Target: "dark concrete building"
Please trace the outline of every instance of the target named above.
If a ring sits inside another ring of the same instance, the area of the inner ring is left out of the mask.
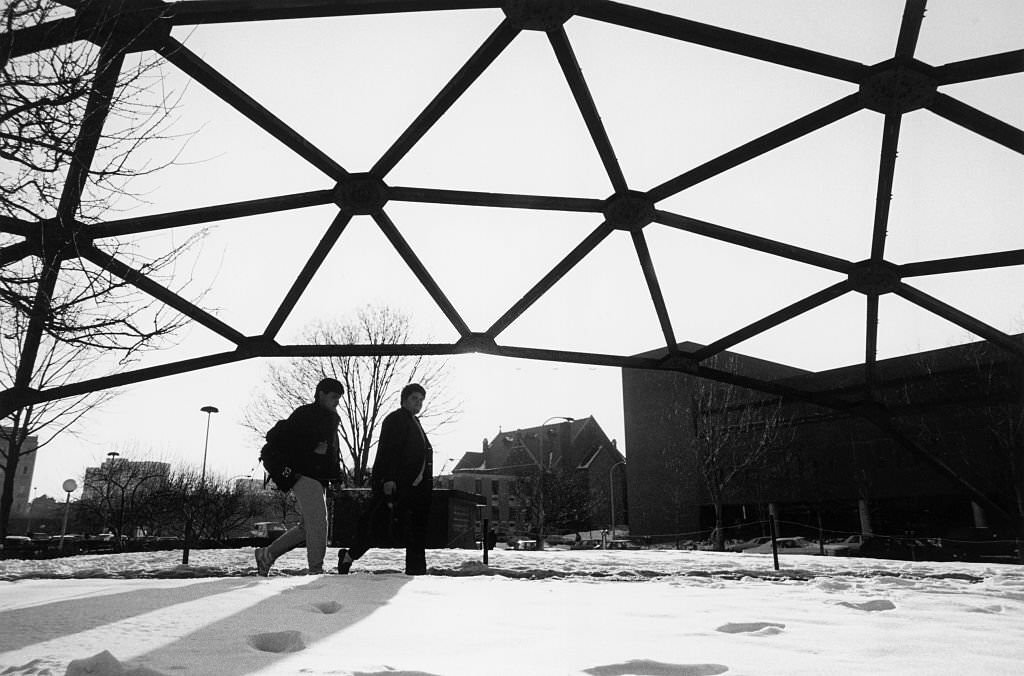
[[[820,521],[825,530],[899,535],[911,532],[930,538],[955,528],[985,525],[1009,534],[1018,526],[1024,489],[1024,367],[1013,355],[988,343],[974,343],[876,362],[872,397],[890,413],[891,428],[897,435],[864,418],[796,401],[782,402],[768,395],[739,388],[723,409],[748,411],[760,430],[776,418],[776,444],[757,462],[739,472],[723,492],[725,524],[736,526],[729,534],[741,537],[758,533],[770,511],[780,520],[782,534],[814,533]],[[693,415],[702,392],[729,387],[681,373],[623,370],[626,442],[630,451],[629,489],[631,529],[633,535],[703,538],[714,524],[711,496],[704,473],[696,431],[701,422]],[[864,398],[864,365],[813,373],[724,351],[714,358],[736,372],[852,401]],[[750,451],[751,440],[735,436],[732,451],[737,459]],[[681,344],[681,351],[692,351],[697,345]]]
[[[437,477],[434,485],[439,488],[452,488],[485,496],[485,515],[500,536],[531,533],[537,528],[534,492],[541,465],[550,472],[561,476],[563,481],[570,480],[589,498],[586,512],[577,525],[582,530],[608,528],[614,508],[615,523],[621,527],[627,524],[625,459],[614,440],[610,440],[593,417],[500,432],[491,440],[483,440],[482,451],[463,454],[450,475]]]

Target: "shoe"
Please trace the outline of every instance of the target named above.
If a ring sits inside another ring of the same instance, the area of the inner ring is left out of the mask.
[[[267,548],[256,548],[255,553],[255,559],[258,575],[265,577],[269,576],[270,569],[274,560]]]
[[[324,573],[323,567],[322,566],[318,567],[312,567],[308,569],[307,574],[312,575],[320,575]]]
[[[411,576],[427,575],[427,569],[416,569],[414,570],[406,570],[404,574]]]
[[[341,548],[338,553],[338,574],[348,574],[354,560],[350,557],[347,549]]]

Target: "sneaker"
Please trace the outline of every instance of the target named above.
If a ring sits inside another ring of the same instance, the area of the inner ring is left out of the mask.
[[[350,557],[347,549],[341,548],[338,553],[338,574],[348,574],[354,560]]]
[[[312,575],[320,575],[324,573],[323,566],[317,567],[310,567],[307,572],[307,574]]]
[[[255,559],[257,570],[257,575],[266,577],[269,576],[270,569],[273,563],[273,558],[267,548],[256,548],[255,553]]]

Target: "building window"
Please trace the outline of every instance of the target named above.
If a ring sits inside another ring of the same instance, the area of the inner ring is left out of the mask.
[[[500,492],[500,482],[497,480],[491,480],[491,493],[494,495],[498,495]]]
[[[483,492],[482,484],[482,480],[480,479],[476,479],[475,482],[475,493],[478,494],[482,494]]]

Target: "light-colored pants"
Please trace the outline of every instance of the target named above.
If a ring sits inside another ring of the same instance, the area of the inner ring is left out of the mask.
[[[322,570],[327,544],[328,518],[324,486],[316,480],[302,475],[291,489],[298,502],[298,509],[302,518],[301,522],[280,536],[269,545],[268,549],[275,559],[281,555],[305,543],[307,552],[307,562],[310,570]]]

